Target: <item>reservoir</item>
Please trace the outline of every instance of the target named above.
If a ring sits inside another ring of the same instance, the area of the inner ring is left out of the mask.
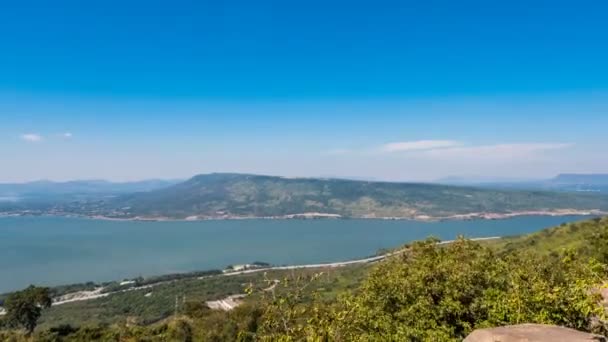
[[[58,217],[0,217],[0,293],[20,289],[29,285],[50,286],[91,281],[99,282],[144,276],[212,269],[222,269],[228,265],[262,261],[277,265],[290,265],[342,261],[374,255],[379,249],[397,247],[408,242],[434,236],[444,240],[453,239],[459,235],[480,237],[518,235],[586,218],[578,216],[523,216],[501,220],[423,222],[403,220],[342,219],[301,220],[271,220],[267,219],[151,222],[147,221],[116,221]]]

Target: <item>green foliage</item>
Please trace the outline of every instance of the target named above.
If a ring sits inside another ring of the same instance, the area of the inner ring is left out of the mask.
[[[80,301],[54,306],[44,311],[39,323],[40,329],[48,329],[56,326],[68,324],[75,326],[122,323],[135,317],[138,324],[151,324],[167,318],[175,313],[175,300],[177,296],[180,300],[179,312],[185,314],[191,305],[206,310],[205,301],[220,299],[230,295],[244,293],[245,286],[252,284],[257,293],[268,286],[263,272],[258,273],[228,276],[207,277],[202,279],[195,277],[184,279],[176,279],[172,282],[160,284],[148,289],[134,290],[86,301]],[[355,288],[365,276],[369,267],[364,265],[357,265],[333,270],[326,274],[324,278],[311,286],[310,290],[318,291],[324,298],[331,299],[335,298],[340,291]],[[287,276],[307,276],[319,270],[300,270],[296,271],[279,270],[266,272],[266,278],[281,279]],[[254,302],[260,298],[256,294],[246,300]],[[187,300],[185,304],[181,303],[185,295]],[[193,313],[192,317],[200,317]]]
[[[567,250],[575,251],[580,256],[593,258],[598,261],[603,263],[608,264],[608,217],[602,217],[560,225],[559,227],[545,229],[535,233],[527,235],[500,239],[485,243],[500,253],[529,252],[546,255],[561,253]]]
[[[15,292],[8,296],[4,304],[6,311],[6,320],[10,325],[23,327],[28,333],[33,332],[41,315],[42,309],[50,307],[52,302],[48,288],[44,288],[31,286],[26,289],[21,291]]]
[[[204,279],[193,278],[177,280],[157,285],[151,288],[124,292],[92,300],[69,303],[53,307],[45,311],[39,323],[44,329],[63,324],[72,324],[77,325],[88,324],[108,324],[119,323],[135,317],[138,324],[149,324],[157,322],[174,314],[176,297],[180,298],[180,304],[185,294],[188,300],[203,302],[207,300],[215,300],[233,294],[242,292],[243,287],[242,283],[254,276],[244,277],[220,277]]]
[[[297,293],[272,300],[267,305],[260,335],[263,340],[279,340],[392,341],[459,341],[475,328],[526,322],[556,324],[582,330],[591,330],[593,318],[603,317],[604,313],[594,290],[601,286],[604,269],[599,263],[585,261],[570,254],[555,257],[516,253],[504,258],[499,257],[490,249],[472,241],[460,240],[443,248],[431,242],[415,243],[409,252],[380,264],[364,282],[357,292],[343,295],[338,302],[328,306],[321,303],[301,305]]]
[[[189,342],[193,341],[193,336],[192,327],[186,321],[182,320],[174,320],[169,326],[167,332],[167,336],[169,340],[174,341],[178,341]]]

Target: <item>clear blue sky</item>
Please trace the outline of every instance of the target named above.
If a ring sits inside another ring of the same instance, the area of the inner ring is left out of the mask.
[[[218,171],[252,172],[293,176],[340,176],[398,180],[428,180],[454,175],[517,178],[547,177],[560,172],[608,172],[608,86],[607,1],[596,1],[130,1],[57,1],[3,2],[0,9],[0,182],[40,179],[105,179],[182,178],[198,173]]]

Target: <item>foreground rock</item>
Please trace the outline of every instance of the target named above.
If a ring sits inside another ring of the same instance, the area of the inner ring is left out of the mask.
[[[607,341],[608,340],[604,337],[567,328],[556,326],[537,324],[524,324],[517,325],[475,330],[470,335],[465,338],[464,342],[559,342]]]

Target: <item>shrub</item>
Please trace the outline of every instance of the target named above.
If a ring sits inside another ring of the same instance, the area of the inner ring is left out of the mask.
[[[594,318],[603,317],[604,312],[593,289],[601,285],[604,270],[601,264],[576,258],[573,253],[563,253],[557,257],[513,253],[504,258],[496,256],[492,250],[474,242],[461,239],[447,246],[438,246],[433,240],[414,244],[409,252],[379,264],[355,293],[343,295],[337,303],[327,306],[319,302],[303,305],[295,294],[290,294],[268,302],[259,335],[262,339],[287,341],[303,339],[347,341],[392,340],[422,341],[427,340],[460,341],[475,328],[529,322],[561,325],[581,330],[590,330]]]

